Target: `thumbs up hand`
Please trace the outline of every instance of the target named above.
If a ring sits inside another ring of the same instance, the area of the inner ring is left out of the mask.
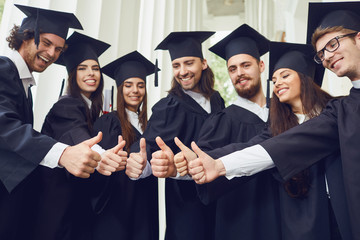
[[[122,136],[118,136],[118,144],[114,147],[113,148],[106,151],[102,154],[101,155],[101,160],[96,168],[98,172],[104,175],[108,176],[112,174],[112,172],[119,171],[125,169],[127,156],[127,152],[122,150],[124,147],[126,143],[122,138]]]
[[[200,149],[195,143],[196,142],[192,142],[191,146],[193,151],[198,155],[198,158],[193,160],[194,161],[190,161],[188,165],[189,169],[189,173],[191,174],[194,181],[199,184],[207,183],[212,181],[216,179],[217,177],[225,175],[226,171],[224,166],[220,159],[215,160],[207,154]]]
[[[176,175],[176,168],[174,164],[174,155],[172,151],[164,142],[159,136],[155,140],[160,149],[152,154],[151,164],[153,175],[160,178],[175,177]]]
[[[96,167],[98,166],[98,162],[101,160],[101,156],[96,152],[91,149],[91,147],[101,141],[102,137],[102,133],[100,131],[97,136],[82,142],[74,146],[70,146],[65,149],[61,156],[59,160],[59,165],[64,167],[67,171],[74,175],[74,176],[82,178],[86,178],[90,177],[90,174],[94,172]]]
[[[143,171],[146,166],[147,162],[146,143],[146,142],[145,138],[141,138],[140,141],[140,152],[136,153],[131,153],[128,159],[127,160],[125,173],[127,174],[129,178],[135,178],[135,179],[139,178]]]
[[[181,152],[177,153],[174,157],[174,161],[177,171],[180,175],[181,176],[186,176],[184,175],[188,174],[188,162],[193,160],[197,158],[197,155],[190,149],[186,146],[185,146],[176,136],[174,140],[176,145],[180,148]]]

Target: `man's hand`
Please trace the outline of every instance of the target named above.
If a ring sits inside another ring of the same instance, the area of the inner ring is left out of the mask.
[[[70,146],[65,149],[59,160],[59,165],[64,167],[70,173],[77,177],[84,178],[89,178],[91,173],[93,173],[98,165],[98,163],[101,159],[101,156],[96,152],[91,149],[92,146],[100,142],[102,138],[102,134],[100,131],[97,136],[82,142],[74,146]]]
[[[131,153],[128,159],[127,158],[126,168],[126,172],[125,172],[129,178],[139,178],[143,171],[146,166],[147,162],[146,143],[146,142],[145,138],[141,138],[140,141],[140,152],[136,153]]]
[[[118,144],[114,147],[110,149],[109,149],[102,154],[101,155],[101,160],[98,165],[97,170],[100,173],[107,176],[110,176],[113,172],[118,171],[125,169],[127,157],[127,152],[122,150],[124,147],[126,143],[123,139],[121,135],[118,138]]]
[[[174,162],[174,155],[172,151],[164,142],[159,136],[155,140],[160,149],[160,150],[153,153],[152,156],[151,164],[153,175],[160,178],[175,177],[177,172],[176,173],[176,168]]]
[[[191,142],[191,146],[193,150],[198,156],[198,158],[194,160],[189,162],[188,167],[189,165],[189,173],[191,174],[194,181],[199,184],[207,183],[212,181],[216,179],[217,177],[225,175],[226,171],[224,166],[220,159],[215,160],[212,158],[207,154],[200,149],[195,143],[196,142]]]
[[[174,140],[176,144],[179,148],[181,151],[174,156],[174,161],[176,168],[177,172],[181,175],[179,176],[186,176],[184,175],[188,174],[188,162],[189,162],[197,158],[197,155],[190,149],[186,146],[176,137],[175,136]]]

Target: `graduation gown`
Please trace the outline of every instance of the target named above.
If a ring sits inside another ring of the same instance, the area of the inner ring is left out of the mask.
[[[47,227],[42,235],[43,239],[91,239],[90,231],[92,224],[93,214],[91,204],[91,198],[94,193],[94,182],[96,178],[102,179],[102,176],[96,172],[88,179],[83,179],[75,177],[67,172],[65,168],[58,168],[52,169],[44,168],[39,170],[43,181],[41,197],[45,200],[39,214],[39,219],[47,219]],[[79,98],[68,96],[64,96],[57,102],[52,107],[46,117],[42,127],[42,133],[52,137],[60,142],[73,146],[92,137],[87,122],[86,108],[89,107]]]
[[[237,178],[230,181],[224,177],[219,178],[215,181],[211,183],[203,185],[197,185],[199,191],[199,195],[203,202],[207,204],[217,199],[214,203],[216,205],[215,228],[215,239],[236,239],[240,237],[244,240],[265,239],[280,239],[279,210],[278,202],[279,204],[277,184],[270,171],[266,171],[246,180]],[[246,142],[261,132],[265,126],[267,124],[255,114],[246,109],[236,105],[232,105],[222,111],[208,118],[201,129],[197,143],[202,150],[207,151],[221,147],[231,143]]]
[[[341,154],[343,178],[352,229],[353,239],[360,239],[360,230],[359,226],[360,218],[360,206],[359,202],[360,196],[360,166],[359,162],[360,156],[360,152],[358,149],[358,144],[360,137],[360,128],[357,126],[360,121],[360,89],[352,88],[348,97],[337,99],[330,101],[324,111],[317,117],[280,135],[261,144],[272,158],[282,177],[288,179],[293,175],[319,161],[328,155],[340,148]],[[286,156],[292,156],[290,162]],[[335,208],[334,206],[334,211],[336,216]]]
[[[99,201],[99,204],[96,208],[97,213],[93,230],[94,232],[94,240],[98,239],[115,240],[121,239],[128,240],[159,240],[158,231],[158,192],[157,188],[158,184],[157,178],[152,175],[144,179],[134,180],[129,179],[124,170],[114,173],[109,177],[109,181]],[[100,144],[104,149],[109,149],[115,146],[118,141],[118,136],[122,134],[120,122],[116,112],[112,112],[104,115],[95,122],[94,127],[94,132],[103,131],[103,138]],[[136,139],[139,139],[141,135],[135,127],[133,130],[136,134]]]
[[[32,220],[36,217],[36,205],[40,204],[40,200],[37,196],[37,190],[38,184],[35,170],[51,148],[57,141],[47,136],[41,134],[33,129],[32,97],[30,92],[28,99],[26,96],[23,85],[16,67],[12,61],[5,57],[0,57],[0,145],[0,239],[27,239],[32,236],[33,228]]]
[[[283,187],[283,179],[277,170],[273,172],[274,178],[278,180],[279,199],[282,239],[330,239],[330,233],[335,230],[333,225],[329,225],[330,220],[335,217],[339,232],[343,240],[352,240],[350,221],[345,192],[341,159],[339,151],[335,151],[331,155],[327,156],[321,161],[309,167],[310,169],[310,187],[306,198],[302,199],[294,199],[290,197]],[[253,138],[247,143],[236,143],[208,152],[211,156],[220,157],[252,145],[262,143],[271,138],[270,132],[266,129],[263,133]],[[215,194],[207,189],[206,193],[217,196],[221,194],[225,194],[235,188],[235,184],[227,188],[225,187]],[[253,176],[247,177],[235,178],[240,184],[264,172],[261,172]],[[325,175],[327,181],[330,198],[328,199],[326,190]],[[303,152],[302,161],[306,161],[308,154]],[[289,158],[290,155],[284,156],[288,162],[292,161],[293,155]],[[298,126],[306,124],[310,120]],[[288,149],[281,147],[283,151]],[[214,198],[213,195],[207,198]],[[331,216],[333,211],[335,216]]]
[[[197,141],[200,129],[206,119],[209,115],[198,103],[183,92],[181,97],[170,93],[167,97],[160,100],[152,109],[152,115],[148,122],[147,128],[143,135],[149,148],[148,155],[148,160],[152,159],[150,153],[160,150],[154,140],[159,135],[175,154],[180,151],[174,142],[174,137],[178,137],[185,145],[190,146],[191,141]],[[210,231],[213,227],[214,211],[213,206],[207,206],[203,204],[197,196],[195,181],[190,181],[178,180],[167,178],[165,185],[166,211],[166,234],[165,238],[170,240],[185,239],[197,239],[195,240],[209,239],[212,235]],[[224,102],[217,91],[210,97],[211,109],[211,113],[216,113],[224,108]],[[139,152],[139,143],[137,142],[132,145],[131,152]]]

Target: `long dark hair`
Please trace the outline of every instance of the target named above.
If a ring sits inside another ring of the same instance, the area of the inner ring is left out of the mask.
[[[126,109],[126,105],[125,100],[123,95],[124,81],[117,89],[118,94],[117,95],[117,114],[120,121],[121,128],[122,130],[122,135],[123,139],[127,142],[124,148],[128,153],[130,150],[130,146],[135,142],[136,138],[136,134],[129,120],[128,119],[128,115],[125,109]],[[139,121],[142,131],[143,129],[144,132],[147,125],[147,92],[145,87],[145,93],[142,104],[140,105],[138,111]]]
[[[102,111],[103,101],[103,95],[102,95],[104,84],[102,73],[100,73],[100,83],[97,89],[91,94],[90,99],[92,101],[91,110],[87,107],[86,108],[87,122],[89,130],[92,130],[93,124],[95,121],[99,116]],[[75,67],[70,73],[68,79],[67,92],[70,96],[81,99],[82,102],[87,106],[87,104],[81,95],[81,90],[77,83],[77,78],[76,80],[77,72],[77,67]]]
[[[323,90],[309,77],[301,73],[297,72],[300,79],[300,97],[302,104],[303,112],[308,118],[312,118],[318,116],[329,100],[333,98],[333,97]],[[274,94],[273,95],[270,107],[270,129],[273,136],[278,135],[291,128],[298,125],[298,119],[292,110],[291,106],[288,104],[280,102],[278,97]],[[296,198],[302,198],[306,197],[310,186],[310,174],[309,169],[306,169],[299,173],[289,180],[284,183],[285,189],[290,196]]]
[[[214,74],[209,65],[206,69],[202,70],[201,78],[200,79],[198,83],[200,92],[205,98],[210,98],[213,93],[215,92],[214,87],[215,78],[214,80]],[[172,80],[172,85],[170,90],[167,92],[178,96],[182,96],[183,95],[183,91],[181,86],[176,80],[174,76]],[[205,60],[203,59],[199,59],[203,62]]]

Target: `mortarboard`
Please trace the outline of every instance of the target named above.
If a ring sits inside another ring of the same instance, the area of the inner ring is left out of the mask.
[[[309,44],[301,44],[278,42],[270,42],[269,71],[270,79],[272,79],[272,76],[275,71],[281,68],[288,68],[301,73],[308,76],[312,78],[317,85],[321,86],[325,69],[321,65],[317,64],[313,61],[313,56],[315,53],[313,47]]]
[[[66,40],[69,28],[79,29],[83,29],[80,22],[73,13],[69,13],[39,8],[21,5],[15,4],[15,6],[23,12],[27,17],[23,19],[22,23],[20,27],[19,32],[21,33],[28,29],[29,30],[34,30],[35,34],[34,40],[37,46],[39,42],[39,37],[40,33],[51,33],[56,35]]]
[[[360,2],[320,2],[318,3],[309,3],[308,17],[307,38],[307,43],[311,43],[311,39],[314,32],[318,27],[324,28],[338,26],[342,26],[347,29],[350,29],[356,31],[360,31]]]
[[[221,57],[227,61],[233,56],[239,54],[246,54],[250,55],[259,60],[262,55],[269,51],[269,40],[252,28],[246,24],[243,24],[228,35],[223,39],[209,49],[211,51]]]
[[[161,69],[156,69],[155,65],[138,52],[134,51],[121,57],[108,64],[102,68],[102,72],[116,81],[117,86],[120,86],[127,78],[137,77],[143,79],[146,83],[146,76],[160,70]]]
[[[170,56],[172,61],[175,59],[189,56],[203,58],[202,49],[201,44],[207,39],[215,33],[210,31],[193,31],[191,32],[173,32],[168,35],[155,49],[169,50]]]
[[[65,41],[68,46],[66,50],[59,58],[55,63],[66,66],[68,73],[69,73],[77,66],[82,62],[89,59],[92,59],[98,62],[98,57],[110,47],[110,45],[104,42],[90,37],[77,32],[75,32]]]

